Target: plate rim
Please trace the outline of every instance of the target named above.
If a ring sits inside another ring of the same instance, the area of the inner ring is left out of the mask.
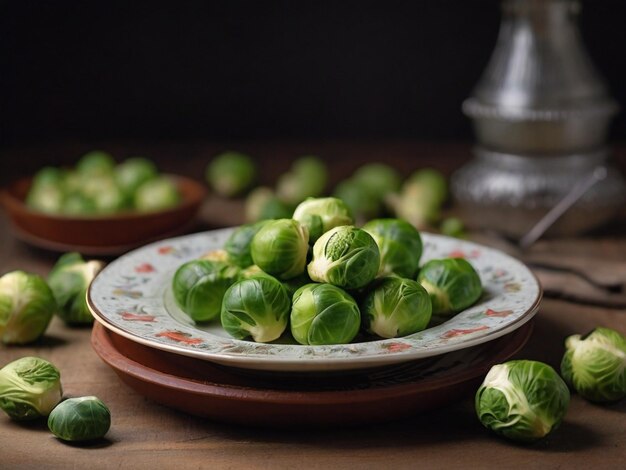
[[[234,367],[249,369],[283,371],[312,371],[353,370],[381,366],[435,356],[474,346],[497,339],[518,329],[534,317],[538,310],[543,297],[543,289],[537,277],[525,263],[498,249],[467,240],[457,240],[473,248],[487,249],[512,260],[522,266],[527,272],[537,288],[537,295],[524,313],[514,321],[486,336],[470,336],[449,345],[430,350],[410,350],[400,351],[390,354],[367,355],[346,357],[323,358],[312,356],[305,357],[249,356],[233,354],[226,352],[212,352],[187,348],[174,344],[155,342],[138,334],[123,329],[112,323],[94,304],[92,297],[92,282],[86,292],[87,305],[93,317],[106,328],[128,339],[149,347]],[[236,226],[219,229],[204,231],[152,242],[130,251],[109,264],[118,263],[124,257],[129,256],[141,250],[147,250],[154,246],[188,237],[233,231]],[[428,237],[456,240],[453,238],[442,235],[423,232]],[[231,338],[223,338],[227,341],[249,343],[248,341]],[[402,340],[402,337],[373,341],[377,342]],[[321,346],[293,345],[304,348],[318,348]],[[101,276],[106,268],[95,277]]]

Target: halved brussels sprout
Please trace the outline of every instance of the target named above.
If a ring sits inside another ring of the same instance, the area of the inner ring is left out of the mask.
[[[431,303],[428,293],[417,281],[392,276],[381,279],[364,298],[361,307],[363,322],[366,331],[384,338],[391,338],[409,335],[424,330],[430,321],[432,309]]]
[[[322,234],[335,227],[343,225],[353,225],[354,221],[349,208],[342,200],[334,197],[326,197],[324,198],[311,198],[307,199],[298,205],[293,214],[293,219],[298,221],[308,229],[309,235],[309,243],[314,243]]]
[[[601,403],[618,401],[626,396],[626,338],[618,332],[612,329],[599,327],[584,336],[576,335],[569,336],[565,343],[566,351],[561,363],[561,374],[567,383],[583,397],[588,400]]]
[[[480,297],[482,293],[482,285],[479,275],[468,261],[462,258],[447,258],[429,261],[421,268],[417,279],[428,292],[431,298],[433,309],[433,315],[451,316],[474,304]]]
[[[126,195],[130,196],[144,183],[158,176],[158,170],[153,162],[143,157],[133,157],[126,160],[115,167],[115,180],[117,184]]]
[[[287,327],[291,303],[286,290],[280,282],[268,275],[262,275],[239,281],[232,285],[226,292],[224,296],[221,313],[221,323],[223,327],[229,334],[238,339],[244,339],[250,337],[257,342],[270,342],[280,337]]]
[[[179,204],[181,197],[175,183],[165,176],[161,176],[147,181],[140,185],[134,195],[134,207],[138,210],[143,212],[163,210],[171,208]]]
[[[93,324],[93,318],[88,308],[86,300],[86,292],[92,280],[100,271],[105,264],[100,261],[93,260],[85,262],[78,252],[67,253],[60,257],[50,273],[48,279],[48,283],[54,295],[58,306],[57,315],[68,324]]]
[[[352,226],[340,226],[332,229],[321,236],[315,243],[313,247],[313,257],[308,266],[308,274],[313,281],[328,283],[348,289],[358,289],[365,286],[375,278],[380,266],[380,253],[375,241],[367,232]]]
[[[251,253],[251,244],[254,237],[258,232],[268,221],[261,221],[253,224],[245,224],[234,230],[225,243],[224,248],[228,256],[229,261],[242,268],[245,268],[254,264]]]
[[[280,199],[288,204],[294,205],[298,204],[309,197],[315,197],[319,196],[323,193],[327,183],[327,171],[326,166],[323,161],[316,157],[312,156],[306,156],[298,159],[292,164],[290,170],[279,178],[277,182],[276,192]]]
[[[223,297],[228,288],[238,279],[239,268],[218,262],[205,260],[192,260],[181,265],[177,270],[172,281],[173,294],[178,306],[195,321],[204,322],[218,317],[221,311]]]
[[[26,344],[37,340],[45,331],[57,308],[54,296],[49,286],[40,276],[20,271],[13,271],[0,277],[0,339],[5,344]]]
[[[475,397],[475,408],[479,419],[484,426],[498,434],[515,441],[530,442],[538,440],[552,432],[559,426],[567,411],[570,395],[566,384],[551,366],[540,362],[527,360],[516,360],[493,366],[486,376]]]
[[[381,276],[395,274],[401,277],[415,278],[418,270],[423,247],[421,237],[417,229],[407,222],[400,219],[375,219],[364,225],[363,229],[373,237],[380,251],[381,260],[379,274]]]
[[[60,373],[56,367],[46,360],[35,357],[24,357],[8,364],[0,370],[0,406],[13,420],[30,420],[49,415],[55,406],[62,400],[62,388],[60,378]]]
[[[293,303],[290,318],[292,335],[300,344],[311,345],[344,344],[351,342],[359,331],[361,319],[359,310],[355,300],[345,291],[335,286],[328,284],[318,284],[312,283],[303,286],[296,291],[293,297]]]
[[[251,158],[244,154],[232,151],[228,151],[216,156],[208,165],[205,173],[206,179],[215,192],[224,197],[232,197],[242,193],[250,187],[254,181],[256,174],[255,166]]]
[[[274,219],[290,218],[293,212],[293,208],[278,198],[272,189],[265,187],[258,187],[251,191],[245,201],[245,220],[252,223],[258,221]]]
[[[48,418],[48,428],[55,436],[65,441],[70,441],[75,442],[92,440],[102,438],[109,430],[111,423],[111,418],[109,409],[101,400],[94,396],[88,396],[84,397],[72,398],[63,401],[53,409]]]
[[[269,221],[260,229],[252,239],[251,248],[251,253],[254,263],[264,271],[282,280],[286,280],[297,276],[303,273],[305,268],[308,249],[308,230],[293,219],[278,219],[280,220]]]

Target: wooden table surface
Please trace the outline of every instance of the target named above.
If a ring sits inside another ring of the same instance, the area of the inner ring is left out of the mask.
[[[134,469],[187,468],[331,468],[336,469],[379,468],[623,468],[626,451],[626,400],[611,406],[593,405],[574,395],[562,427],[544,440],[529,446],[516,445],[498,438],[486,431],[475,418],[472,395],[446,408],[417,415],[402,417],[389,423],[351,428],[281,430],[230,425],[186,415],[151,402],[131,390],[97,356],[90,346],[90,329],[68,328],[55,318],[42,341],[34,345],[19,347],[0,347],[0,366],[24,356],[35,355],[51,361],[61,370],[64,391],[67,396],[96,395],[109,405],[112,415],[112,426],[104,441],[82,446],[64,444],[51,435],[44,423],[19,424],[0,414],[0,468],[130,468]],[[596,326],[607,326],[626,333],[626,310],[579,304],[548,298],[542,302],[530,341],[516,357],[539,360],[558,368],[563,351],[563,339],[570,334],[586,332]],[[0,273],[20,269],[47,275],[57,255],[29,247],[13,237],[3,215],[0,219]],[[587,255],[626,261],[626,239],[622,234],[598,232],[592,237],[567,240],[554,245],[584,250]]]

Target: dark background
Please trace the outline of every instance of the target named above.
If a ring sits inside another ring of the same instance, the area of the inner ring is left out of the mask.
[[[219,140],[286,138],[410,138],[430,140],[472,140],[471,128],[459,108],[480,76],[495,42],[499,21],[497,0],[329,1],[16,1],[0,1],[0,145],[7,147],[71,140],[86,142],[107,139],[196,139]],[[581,22],[582,33],[596,65],[606,79],[613,95],[622,105],[626,105],[626,60],[623,49],[626,44],[626,3],[622,0],[585,1]],[[617,140],[626,138],[626,120],[623,112],[614,122],[611,137]]]

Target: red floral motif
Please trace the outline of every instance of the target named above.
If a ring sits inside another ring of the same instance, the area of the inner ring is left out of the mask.
[[[166,255],[174,251],[174,248],[171,246],[163,246],[158,248],[158,253],[161,255]]]
[[[441,336],[447,339],[451,338],[465,335],[473,333],[479,331],[488,329],[490,327],[483,325],[475,328],[467,329],[453,329],[448,331]]]
[[[411,348],[412,347],[408,344],[400,342],[392,342],[394,343],[386,344],[384,347],[390,352],[397,352],[406,350]]]
[[[506,276],[508,273],[506,270],[502,269],[498,269],[494,270],[494,277],[498,278]]]
[[[164,331],[154,335],[157,337],[163,337],[179,342],[192,345],[201,343],[204,341],[198,338],[194,338],[187,334],[177,331]]]
[[[122,319],[129,321],[138,321],[151,322],[155,322],[155,316],[152,315],[138,314],[130,312],[122,312],[121,315]]]
[[[491,309],[487,309],[485,312],[485,315],[491,317],[506,317],[513,313],[513,311],[511,310],[496,311]]]
[[[448,257],[453,258],[468,258],[466,259],[478,258],[480,255],[480,251],[476,249],[472,249],[471,251],[467,253],[460,249],[458,249],[451,251],[448,255]]]
[[[149,263],[143,263],[135,267],[135,271],[138,273],[151,273],[156,271],[154,267]]]

